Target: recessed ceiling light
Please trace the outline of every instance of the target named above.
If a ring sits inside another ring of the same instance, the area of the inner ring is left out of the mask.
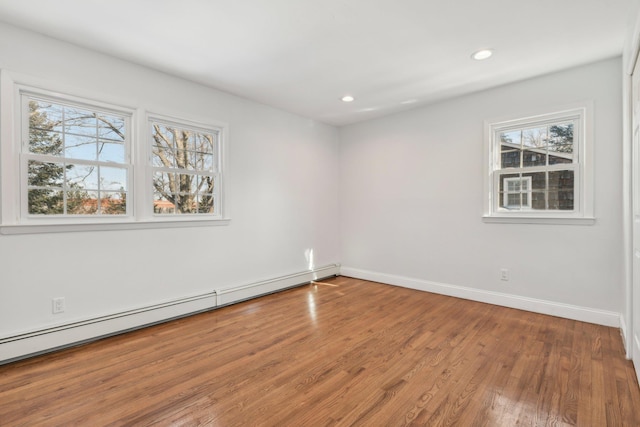
[[[493,50],[491,49],[484,49],[477,51],[470,56],[475,60],[484,60],[490,58],[493,54]]]
[[[356,99],[352,96],[350,95],[346,95],[341,98],[341,100],[344,102],[351,102],[355,100]]]

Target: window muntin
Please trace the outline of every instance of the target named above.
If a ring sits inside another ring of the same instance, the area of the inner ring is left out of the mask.
[[[153,213],[160,216],[173,215],[187,215],[220,216],[220,129],[206,129],[186,124],[155,119],[151,119],[151,154],[153,201]]]
[[[582,217],[585,213],[581,200],[584,196],[584,153],[585,145],[584,124],[585,108],[575,110],[489,124],[491,162],[489,170],[490,182],[490,197],[492,201],[489,205],[488,216],[524,216],[556,217]]]
[[[128,202],[130,175],[128,130],[130,118],[127,114],[84,105],[75,104],[64,100],[26,93],[21,93],[23,122],[22,165],[24,171],[21,175],[23,184],[23,216],[30,218],[63,217],[109,217],[130,215],[131,209]]]

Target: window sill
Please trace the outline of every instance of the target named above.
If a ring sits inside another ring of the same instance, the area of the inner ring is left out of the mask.
[[[225,226],[229,224],[231,220],[227,219],[189,220],[164,220],[99,223],[50,224],[9,225],[4,225],[0,226],[0,234],[7,235],[50,233],[103,231],[126,230],[153,229],[175,228],[198,227]]]
[[[483,216],[482,221],[486,223],[500,223],[523,224],[536,224],[559,225],[594,225],[596,221],[596,217],[561,217],[517,216]]]

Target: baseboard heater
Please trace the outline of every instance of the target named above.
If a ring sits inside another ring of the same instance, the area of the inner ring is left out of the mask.
[[[89,342],[141,328],[210,310],[220,307],[304,284],[327,277],[340,275],[340,264],[334,264],[318,268],[254,283],[216,289],[208,293],[189,296],[148,306],[138,308],[26,332],[0,338],[0,364],[5,364],[21,359]]]
[[[318,280],[332,276],[336,276],[340,274],[340,264],[330,265],[303,272],[245,285],[215,289],[218,300],[218,306],[222,306],[252,298],[259,295],[263,295]]]

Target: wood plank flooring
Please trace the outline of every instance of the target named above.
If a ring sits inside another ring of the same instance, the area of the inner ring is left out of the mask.
[[[386,426],[415,425],[448,426],[640,426],[640,393],[631,362],[625,359],[618,329],[578,322],[343,277],[339,277],[205,313],[39,357],[0,366],[0,426],[204,425],[219,426]]]

